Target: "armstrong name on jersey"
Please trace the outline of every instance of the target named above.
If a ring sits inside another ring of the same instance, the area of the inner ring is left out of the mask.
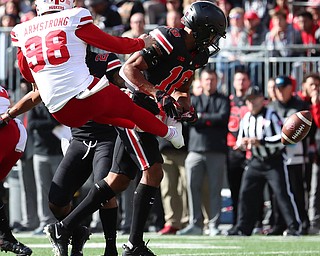
[[[66,26],[67,26],[69,21],[69,17],[59,17],[61,18],[56,18],[49,20],[39,22],[26,27],[25,29],[24,27],[24,36],[28,35],[29,34],[41,31],[47,29],[55,27]]]

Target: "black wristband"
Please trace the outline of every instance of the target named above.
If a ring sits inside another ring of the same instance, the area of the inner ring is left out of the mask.
[[[10,108],[8,108],[6,112],[8,116],[12,119],[14,119],[14,118],[10,113]]]

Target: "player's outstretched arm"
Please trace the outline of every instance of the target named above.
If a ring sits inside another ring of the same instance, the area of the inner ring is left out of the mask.
[[[143,34],[138,38],[116,37],[104,32],[95,25],[90,23],[76,30],[76,36],[86,42],[86,43],[98,48],[108,51],[121,54],[129,54],[151,46],[156,41],[149,35]]]
[[[11,119],[15,118],[17,116],[26,112],[30,110],[42,101],[38,90],[35,87],[35,90],[28,93],[22,98],[12,107],[5,113],[4,112],[1,116],[1,118],[4,122],[8,122]]]

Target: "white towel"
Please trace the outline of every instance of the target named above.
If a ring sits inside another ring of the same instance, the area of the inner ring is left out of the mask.
[[[70,141],[69,140],[65,138],[61,138],[61,147],[63,155],[65,156],[65,155],[70,144]]]
[[[89,89],[88,88],[84,91],[79,93],[76,97],[78,99],[84,99],[98,92],[109,85],[109,80],[105,77],[107,76],[103,76],[98,83],[93,86],[93,88]]]
[[[16,123],[20,132],[20,137],[15,149],[16,152],[24,152],[26,146],[27,138],[27,134],[26,130],[24,126],[20,120],[16,118],[14,118],[14,120]]]

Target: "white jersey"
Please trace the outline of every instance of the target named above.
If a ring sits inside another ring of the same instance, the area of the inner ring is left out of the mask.
[[[4,113],[6,112],[10,105],[9,95],[7,91],[1,86],[0,87],[0,114]]]
[[[16,25],[13,29],[11,35],[13,45],[21,48],[24,56],[25,56],[39,90],[42,100],[48,109],[50,113],[58,112],[68,101],[86,89],[93,80],[85,63],[86,49],[87,44],[75,35],[75,31],[85,24],[92,23],[92,17],[89,11],[83,8],[74,8],[55,13],[36,17],[26,22]]]

